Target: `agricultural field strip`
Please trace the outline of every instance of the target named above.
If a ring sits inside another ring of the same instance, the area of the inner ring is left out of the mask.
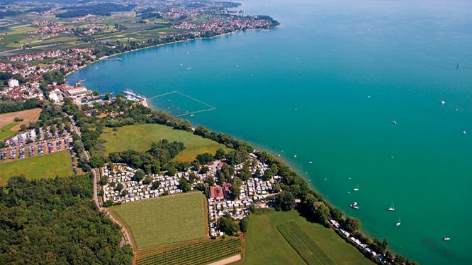
[[[318,244],[314,242],[298,224],[294,222],[290,222],[277,226],[277,228],[281,234],[302,258],[306,263],[310,265],[314,264],[333,265],[335,264],[318,245]]]
[[[241,252],[241,243],[239,238],[229,238],[231,239],[217,241],[213,240],[208,240],[194,244],[163,251],[159,250],[155,252],[149,251],[142,255],[138,255],[137,260],[137,265],[158,264],[204,264],[215,261],[237,254]]]
[[[205,224],[203,197],[198,193],[189,193],[184,195],[178,195],[146,200],[122,205],[112,210],[131,228],[131,231],[139,249],[197,238],[204,238]],[[152,227],[152,231],[148,230]]]

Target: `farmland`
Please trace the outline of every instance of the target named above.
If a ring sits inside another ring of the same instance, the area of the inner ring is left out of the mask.
[[[205,264],[226,258],[237,254],[241,252],[241,242],[239,238],[232,237],[227,239],[217,240],[203,240],[189,244],[168,249],[157,249],[137,254],[136,265],[165,264],[193,264],[191,265]]]
[[[324,252],[307,234],[297,223],[293,222],[289,222],[278,226],[278,230],[287,241],[295,250],[302,258],[306,263],[310,265],[315,264],[321,264],[328,265],[335,264]]]
[[[220,144],[185,131],[177,130],[167,126],[155,124],[141,124],[121,127],[114,131],[110,128],[105,128],[101,136],[101,139],[106,140],[105,147],[107,153],[123,151],[127,150],[144,151],[148,150],[153,142],[158,142],[159,140],[166,139],[170,141],[176,141],[183,142],[186,148],[175,157],[174,160],[182,162],[190,162],[194,160],[198,154],[205,153],[210,153],[215,154],[216,150],[220,148],[226,149],[225,146]]]
[[[373,264],[354,248],[343,240],[333,231],[318,224],[309,222],[296,212],[274,212],[267,214],[250,216],[249,228],[246,239],[246,247],[245,260],[239,264],[307,264],[303,257],[307,258],[310,262],[316,260],[315,264]],[[305,251],[302,257],[297,251]],[[293,242],[297,242],[296,249],[292,246]],[[290,242],[284,236],[291,237]]]
[[[142,249],[167,244],[202,238],[206,235],[207,226],[204,202],[205,198],[201,193],[197,192],[186,193],[127,203],[110,208],[113,215],[123,223],[132,234],[135,244],[138,249]]]
[[[41,108],[34,108],[36,109],[23,110],[25,111],[12,112],[0,114],[0,128],[2,128],[12,123],[13,123],[15,118],[19,118],[23,120],[22,122],[18,122],[18,123],[10,129],[13,131],[17,131],[20,129],[20,125],[23,124],[27,124],[31,122],[37,121],[41,112]]]
[[[10,177],[14,176],[23,175],[29,179],[52,178],[58,176],[72,176],[73,174],[70,155],[68,151],[59,152],[47,155],[28,158],[15,161],[0,161],[0,186],[4,186]]]

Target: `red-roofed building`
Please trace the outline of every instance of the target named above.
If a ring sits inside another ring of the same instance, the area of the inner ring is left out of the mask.
[[[223,199],[224,197],[224,193],[222,187],[218,186],[210,186],[210,190],[209,197],[215,199]]]

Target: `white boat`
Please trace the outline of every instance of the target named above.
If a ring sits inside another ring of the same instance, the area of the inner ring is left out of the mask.
[[[392,122],[393,125],[397,125],[397,123],[394,119]]]
[[[357,191],[359,191],[361,189],[357,186],[352,190]]]
[[[447,103],[443,100],[442,102],[441,100],[441,104],[444,105]]]
[[[466,133],[468,132],[464,130],[462,133],[464,135],[468,134]]]
[[[448,237],[445,237],[444,236],[443,241],[449,241],[452,240]]]
[[[392,203],[391,207],[388,208],[387,211],[395,211],[394,204]]]
[[[397,227],[399,227],[401,224],[401,220],[399,219],[395,225]]]
[[[358,210],[359,208],[358,203],[357,202],[353,202],[350,206],[352,208]]]
[[[310,161],[309,160],[309,164],[312,164],[314,162]]]

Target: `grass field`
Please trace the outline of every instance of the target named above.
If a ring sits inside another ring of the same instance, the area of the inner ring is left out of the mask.
[[[320,264],[327,265],[333,265],[335,264],[331,258],[321,249],[319,245],[312,240],[308,235],[296,222],[290,222],[277,226],[280,233],[302,258],[307,264],[312,265]]]
[[[4,186],[10,177],[19,175],[23,175],[29,179],[52,178],[57,176],[72,176],[73,174],[70,155],[68,151],[62,151],[57,153],[12,161],[0,161],[0,186]]]
[[[150,251],[139,253],[136,258],[136,264],[139,265],[164,264],[184,264],[193,265],[206,264],[235,255],[241,252],[241,239],[232,237],[224,240],[201,240],[197,242],[190,242],[184,245],[167,249],[159,249],[157,248]]]
[[[14,136],[17,132],[11,129],[14,127],[19,123],[13,122],[9,124],[2,127],[0,127],[0,141],[8,139]]]
[[[25,110],[23,111],[6,113],[0,114],[0,140],[4,140],[9,138],[15,135],[17,131],[19,131],[21,124],[26,124],[37,121],[41,112],[40,107],[35,109]],[[14,119],[18,117],[24,120],[21,122],[14,122]]]
[[[302,251],[306,252],[305,257],[309,257],[311,261],[316,262],[307,264],[342,264],[346,265],[363,264],[373,264],[352,246],[339,237],[335,232],[320,225],[308,222],[296,212],[273,212],[273,213],[258,215],[251,215],[246,241],[245,260],[239,264],[306,264],[305,260],[297,252],[282,234],[287,235],[294,238],[292,244],[297,244],[298,251]],[[284,232],[279,232],[280,227]]]
[[[204,195],[198,192],[186,193],[127,203],[109,208],[112,212],[131,232],[134,240],[138,249],[142,249],[177,242],[201,238],[205,237],[207,227],[204,202]]]
[[[152,143],[163,139],[167,139],[170,141],[178,141],[183,142],[186,148],[174,158],[174,160],[184,162],[190,162],[194,160],[198,154],[204,153],[208,152],[214,154],[218,148],[225,148],[225,146],[220,144],[185,131],[177,130],[167,126],[155,124],[142,124],[138,125],[134,125],[121,127],[115,132],[110,128],[105,128],[100,138],[106,140],[105,146],[107,154],[111,152],[124,151],[130,149],[138,151],[144,151],[149,150]]]

